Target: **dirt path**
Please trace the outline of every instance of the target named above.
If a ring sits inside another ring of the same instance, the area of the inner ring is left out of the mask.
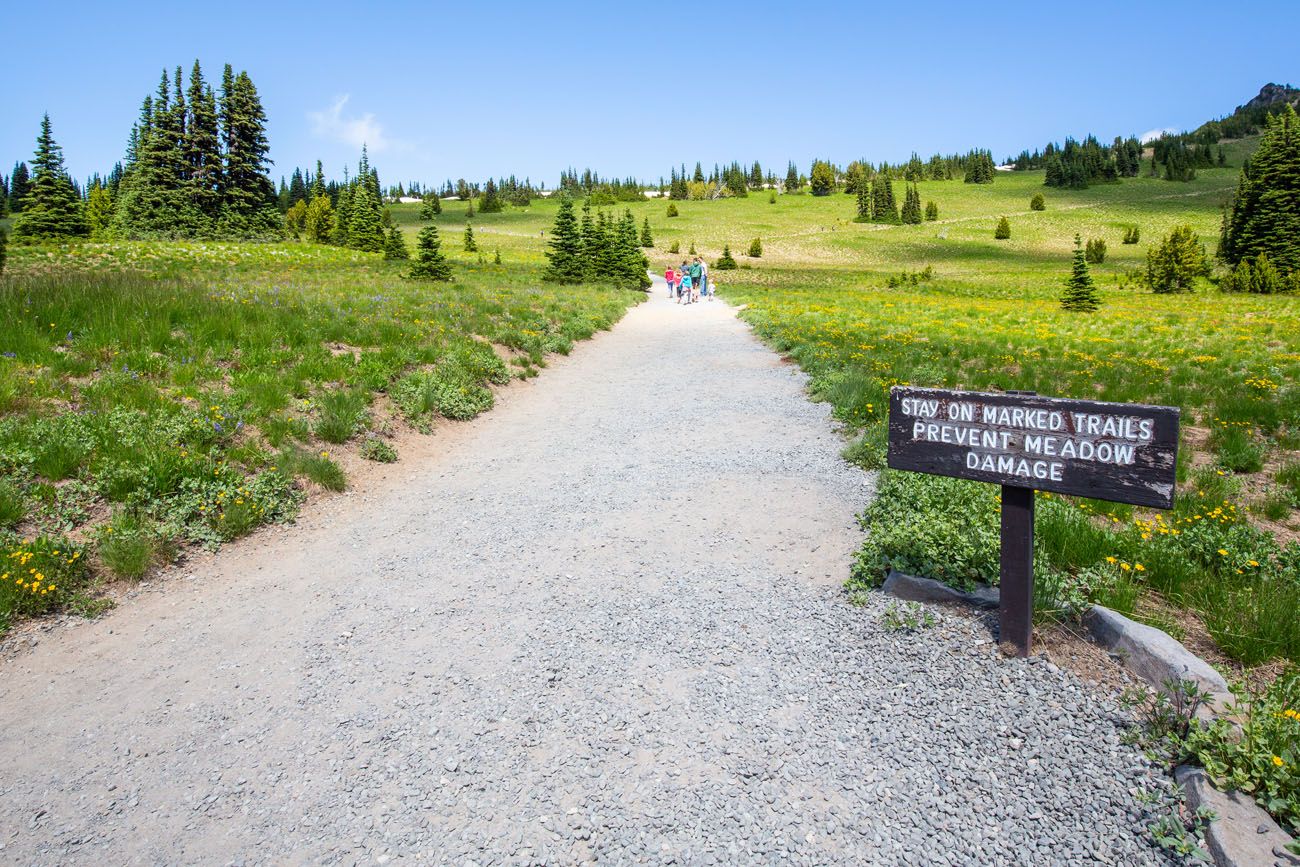
[[[57,631],[5,666],[0,684],[0,861],[16,863],[506,863],[643,862],[1045,863],[1089,854],[1135,864],[1153,861],[1128,789],[1149,780],[1143,760],[1117,742],[1114,709],[1050,666],[1001,661],[981,627],[954,617],[910,638],[881,628],[881,604],[852,609],[837,592],[861,535],[853,518],[869,494],[868,477],[841,462],[826,407],[805,400],[802,375],[759,344],[721,302],[680,307],[656,297],[532,382],[511,388],[496,410],[444,437],[441,455],[396,465],[402,476],[372,495],[335,498],[294,529],[232,546],[158,593],[145,593],[102,620]]]

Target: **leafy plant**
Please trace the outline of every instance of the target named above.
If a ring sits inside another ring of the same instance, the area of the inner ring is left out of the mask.
[[[883,618],[883,622],[887,631],[894,632],[911,632],[929,628],[937,624],[938,620],[933,613],[917,602],[900,602],[892,601],[887,605]]]
[[[398,459],[397,451],[392,445],[380,439],[370,438],[363,443],[360,449],[361,456],[368,460],[384,463],[392,463]]]
[[[1217,719],[1208,726],[1192,730],[1187,740],[1187,749],[1206,770],[1220,789],[1240,791],[1251,797],[1281,823],[1293,836],[1300,835],[1300,670],[1293,669],[1277,677],[1267,688],[1255,689],[1239,683],[1233,687],[1237,704],[1225,709],[1225,717]],[[1228,719],[1241,720],[1240,735]]]

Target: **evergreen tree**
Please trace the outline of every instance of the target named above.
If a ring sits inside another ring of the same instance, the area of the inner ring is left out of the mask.
[[[630,209],[625,209],[624,213],[617,225],[611,232],[614,240],[614,255],[617,271],[616,278],[621,285],[645,289],[652,284],[647,272],[649,263],[640,246],[636,223]]]
[[[504,204],[500,198],[497,186],[492,178],[488,177],[480,203],[479,211],[482,213],[496,213],[501,212],[504,208]]]
[[[639,242],[641,247],[646,248],[654,248],[654,243],[647,215],[644,219],[641,229]]]
[[[855,222],[859,222],[863,223],[870,222],[872,218],[872,185],[868,184],[860,184],[856,193],[856,211]]]
[[[925,209],[925,221],[937,221],[939,214],[938,204],[933,201],[927,201]]]
[[[1000,220],[995,229],[994,238],[998,240],[1006,240],[1011,238],[1011,227],[1008,219],[1004,215]]]
[[[387,230],[385,238],[384,255],[385,260],[409,260],[409,252],[401,232],[396,225],[390,225]]]
[[[797,168],[793,162],[789,162],[788,166],[786,178],[784,186],[784,192],[791,193],[798,192],[800,187],[799,180],[799,174]]]
[[[1107,246],[1104,239],[1090,239],[1085,246],[1085,255],[1086,261],[1090,264],[1100,264],[1104,263],[1107,250]]]
[[[905,201],[902,209],[901,220],[902,224],[920,224],[923,218],[921,202],[918,189],[915,184],[909,184],[905,194]]]
[[[761,239],[756,237],[751,242],[748,253],[751,258],[758,258],[762,256],[763,250]]]
[[[1034,211],[1043,211],[1046,209],[1044,196],[1040,193],[1036,193],[1031,197],[1030,204],[1030,209]]]
[[[502,261],[500,253],[499,248],[494,251],[494,256],[493,265],[501,265]]]
[[[204,81],[200,64],[195,60],[190,76],[188,95],[188,116],[185,123],[183,137],[183,154],[189,195],[193,203],[208,220],[214,220],[219,214],[221,199],[223,165],[220,133],[215,93]]]
[[[349,246],[350,231],[349,222],[351,215],[355,187],[354,183],[347,182],[345,172],[345,181],[340,189],[334,213],[333,243],[339,246]]]
[[[1140,243],[1140,227],[1136,225],[1128,225],[1125,229],[1122,243],[1126,245],[1134,245]]]
[[[327,193],[323,172],[322,162],[317,160],[315,173],[310,191],[310,198],[313,200]]]
[[[302,173],[299,168],[295,168],[288,187],[288,204],[291,206],[298,202],[304,201],[308,199],[308,190]]]
[[[697,251],[696,249],[695,242],[692,240],[689,246],[688,255],[693,256],[697,255]]]
[[[1300,272],[1300,118],[1289,104],[1279,113],[1268,118],[1258,149],[1242,169],[1236,194],[1224,215],[1218,256],[1229,263],[1234,264],[1266,254],[1273,267],[1283,273]]]
[[[1061,297],[1061,306],[1065,311],[1090,312],[1097,310],[1100,304],[1096,288],[1089,272],[1085,251],[1080,237],[1076,235],[1076,239],[1071,276],[1067,279],[1065,289]]]
[[[678,209],[674,203],[670,202],[667,207],[666,216],[669,218],[677,217],[679,213]]]
[[[467,221],[463,238],[464,250],[467,252],[477,252],[478,248],[474,236],[471,224]]]
[[[900,219],[891,179],[886,173],[880,172],[872,179],[871,208],[872,220],[877,223],[898,224]]]
[[[429,191],[424,195],[419,215],[419,219],[424,220],[431,220],[433,217],[442,213],[441,201],[438,195],[435,191]]]
[[[1210,267],[1204,248],[1190,226],[1180,224],[1157,246],[1148,250],[1146,278],[1146,283],[1153,292],[1162,294],[1193,291],[1196,278],[1210,275]]]
[[[705,179],[702,168],[701,163],[697,161],[692,179],[694,183],[704,183]]]
[[[422,228],[417,238],[416,259],[409,272],[409,276],[416,279],[443,281],[449,281],[453,278],[450,264],[440,249],[440,240],[436,225],[431,224]]]
[[[89,235],[94,240],[102,240],[110,235],[113,219],[113,203],[109,190],[97,180],[91,185],[85,206],[85,214]]]
[[[268,156],[269,146],[265,131],[266,117],[259,95],[247,73],[242,71],[231,79],[231,68],[227,65],[223,79],[223,91],[221,99],[223,133],[225,145],[220,231],[225,235],[239,237],[262,237],[275,234],[278,219],[274,211],[274,190],[265,169],[271,164]]]
[[[738,268],[738,264],[734,258],[729,248],[729,244],[724,244],[724,249],[721,257],[714,263],[714,270],[733,270]]]
[[[347,241],[346,246],[363,251],[374,252],[383,252],[386,244],[384,233],[382,206],[375,186],[368,180],[371,176],[365,146],[363,152],[358,177],[353,189],[347,223]]]
[[[23,202],[23,210],[13,227],[14,237],[20,239],[42,239],[86,236],[88,232],[80,199],[64,167],[62,149],[54,140],[49,115],[43,116],[32,166],[32,179],[30,189]]]
[[[834,170],[828,161],[817,160],[813,162],[810,174],[810,190],[814,196],[823,196],[828,195],[834,190],[835,182]]]
[[[584,275],[584,249],[573,207],[573,201],[567,196],[563,196],[551,232],[546,255],[550,263],[543,274],[543,280],[566,284],[582,283]]]
[[[9,184],[9,194],[8,209],[11,214],[18,214],[23,208],[26,197],[30,191],[30,176],[29,169],[26,163],[21,161],[16,163],[10,177]]]
[[[309,241],[316,243],[329,243],[333,240],[335,215],[328,195],[323,193],[313,197],[304,212],[302,229],[304,237]]]

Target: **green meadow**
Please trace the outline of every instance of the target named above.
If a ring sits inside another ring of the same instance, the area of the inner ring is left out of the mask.
[[[288,519],[312,490],[342,490],[348,483],[337,457],[346,449],[376,460],[394,459],[389,437],[401,424],[424,430],[438,419],[467,419],[493,406],[492,387],[536,374],[548,358],[616,322],[641,293],[593,286],[577,293],[541,284],[534,264],[479,265],[476,257],[456,255],[457,281],[447,285],[405,280],[404,267],[374,254],[303,244],[117,243],[15,248],[0,288],[0,631],[17,617],[65,608],[92,612],[100,603],[93,590],[103,578],[138,578],[188,544],[214,546],[268,522]]]
[[[650,221],[656,247],[648,252],[656,269],[681,261],[692,247],[712,263],[727,244],[741,267],[711,276],[759,335],[808,371],[814,395],[831,402],[852,439],[845,454],[870,469],[883,467],[888,388],[904,383],[986,390],[1029,389],[1052,395],[1173,405],[1183,410],[1179,500],[1171,513],[1042,496],[1038,526],[1039,613],[1042,618],[1068,617],[1097,600],[1186,638],[1189,630],[1208,633],[1225,655],[1247,665],[1300,657],[1300,620],[1279,613],[1300,611],[1300,554],[1294,541],[1300,520],[1300,297],[1221,294],[1206,280],[1191,294],[1155,295],[1140,284],[1148,249],[1179,225],[1190,225],[1213,255],[1223,204],[1254,141],[1226,142],[1230,167],[1201,170],[1192,182],[1174,183],[1145,175],[1083,190],[1047,189],[1041,172],[999,173],[991,186],[931,180],[918,184],[922,200],[938,205],[938,220],[912,226],[855,223],[853,196],[769,195],[674,203],[674,218],[661,198],[605,207]],[[890,567],[918,572],[962,585],[997,581],[996,489],[990,486],[885,472],[880,497],[863,516],[870,534],[849,586],[858,589],[877,584]],[[472,218],[478,243],[488,256],[539,264],[556,202],[538,199],[530,207]],[[1076,237],[1106,241],[1106,260],[1090,267],[1104,304],[1095,314],[1066,313],[1058,305]],[[446,202],[438,223],[449,241],[464,229],[465,203]],[[415,205],[395,211],[411,232],[419,226]],[[994,227],[1004,215],[1013,226],[1010,240],[994,240]],[[745,256],[754,237],[762,240],[762,257]],[[1030,210],[1030,198],[1043,193],[1046,210]],[[1140,242],[1124,245],[1124,234],[1136,225]]]
[[[850,438],[845,454],[869,469],[882,467],[888,389],[900,383],[980,389],[1031,389],[1044,394],[1175,405],[1183,410],[1179,502],[1170,514],[1043,497],[1039,522],[1040,615],[1061,618],[1096,600],[1173,631],[1206,630],[1227,655],[1248,664],[1300,656],[1300,623],[1277,612],[1300,610],[1300,562],[1295,543],[1300,484],[1300,298],[1221,294],[1207,280],[1191,295],[1153,295],[1139,284],[1148,249],[1180,223],[1192,226],[1212,254],[1221,213],[1252,140],[1227,144],[1230,167],[1204,170],[1183,184],[1143,176],[1081,190],[1046,189],[1041,172],[999,173],[991,186],[931,180],[918,184],[922,201],[937,205],[938,220],[910,226],[855,223],[854,196],[753,193],[746,197],[672,203],[657,198],[603,207],[650,223],[656,246],[647,251],[656,270],[681,261],[692,247],[712,263],[728,245],[741,267],[711,276],[759,335],[808,371],[814,396],[829,401]],[[0,617],[72,604],[100,576],[138,576],[186,543],[213,544],[292,513],[306,491],[347,485],[335,458],[342,448],[388,456],[379,445],[394,426],[468,417],[491,406],[491,385],[536,373],[553,353],[613,323],[640,294],[596,286],[560,287],[539,280],[558,201],[539,197],[530,205],[472,217],[478,252],[461,250],[468,203],[446,199],[435,221],[458,278],[450,286],[413,283],[378,255],[306,244],[118,243],[13,248],[0,296],[6,339],[0,371],[0,521],[13,562],[42,559],[67,581],[37,597],[0,589]],[[886,472],[880,497],[863,516],[870,533],[850,585],[872,586],[892,567],[962,583],[997,581],[996,493],[993,487]],[[1076,236],[1106,241],[1107,258],[1091,268],[1104,304],[1095,314],[1065,313],[1057,304]],[[422,225],[417,204],[389,208],[411,246]],[[994,240],[994,226],[1005,215],[1013,228],[1010,240]],[[1029,208],[1036,192],[1044,195],[1045,211]],[[1140,243],[1121,243],[1135,225]],[[757,237],[763,256],[745,255]]]

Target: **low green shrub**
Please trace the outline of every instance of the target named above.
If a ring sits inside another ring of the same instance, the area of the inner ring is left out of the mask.
[[[360,449],[361,456],[368,460],[384,463],[392,463],[398,459],[397,451],[392,445],[380,439],[370,438],[363,443]]]
[[[0,534],[0,633],[6,629],[18,615],[37,615],[53,611],[70,601],[85,586],[86,570],[82,551],[79,546],[61,537],[39,536],[29,541],[11,534]]]
[[[1228,716],[1242,721],[1240,734],[1228,719],[1219,718],[1207,727],[1193,727],[1187,738],[1188,751],[1209,773],[1218,787],[1226,791],[1239,791],[1252,798],[1294,836],[1300,836],[1300,670],[1293,669],[1274,680],[1266,689],[1257,692],[1239,685],[1233,688],[1237,699],[1236,707],[1228,710]]]

